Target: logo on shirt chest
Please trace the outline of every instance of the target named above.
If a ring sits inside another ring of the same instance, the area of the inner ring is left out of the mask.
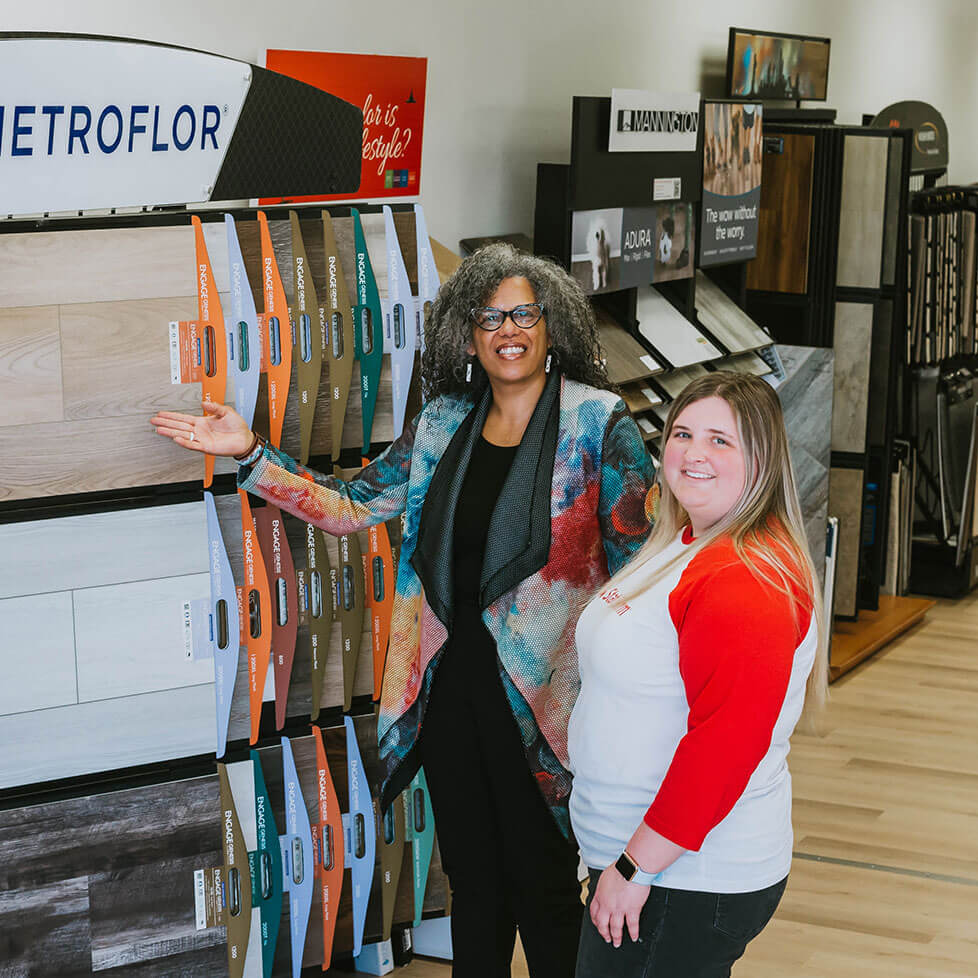
[[[612,606],[621,599],[621,594],[618,588],[612,588],[600,594],[602,602],[603,600],[607,605]],[[627,603],[623,603],[614,608],[617,615],[621,616],[631,609]]]

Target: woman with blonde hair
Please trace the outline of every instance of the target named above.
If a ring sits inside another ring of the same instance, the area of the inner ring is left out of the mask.
[[[718,370],[692,382],[673,403],[664,429],[658,517],[648,542],[596,595],[582,613],[576,631],[582,687],[570,720],[569,753],[574,780],[570,805],[572,824],[590,875],[589,902],[579,949],[577,978],[648,976],[722,978],[771,918],[784,891],[792,855],[791,782],[786,763],[790,736],[802,711],[807,687],[812,706],[824,698],[826,671],[817,578],[808,550],[779,400],[767,383],[753,377]]]

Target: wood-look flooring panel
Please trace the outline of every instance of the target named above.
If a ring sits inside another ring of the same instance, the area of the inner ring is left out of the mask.
[[[772,344],[772,338],[718,286],[701,271],[696,272],[696,310],[700,323],[732,354],[759,349]]]
[[[886,195],[889,139],[880,136],[845,135],[842,179],[837,274],[837,286],[875,289],[880,287],[883,253],[884,217]]]
[[[832,451],[865,453],[868,413],[870,358],[873,329],[874,303],[838,302],[835,309],[834,342],[835,361],[832,412]]]
[[[146,417],[135,415],[127,417],[98,419],[0,428],[0,456],[5,462],[0,478],[0,500],[11,500],[179,482],[203,480],[203,456],[185,450],[156,434]],[[217,474],[235,471],[236,463],[228,459],[218,459],[215,468]]]
[[[17,750],[0,753],[0,789],[214,752],[216,748],[216,727],[213,683],[205,685],[58,707],[0,718],[0,743],[17,744]]]
[[[757,290],[804,294],[808,287],[809,245],[812,214],[812,194],[814,171],[815,135],[779,134],[784,146],[783,154],[764,152],[758,231],[757,258],[747,263],[747,288]]]
[[[0,401],[4,405],[0,415],[0,426],[24,425],[61,420],[63,416],[60,342],[57,306],[44,305],[33,308],[0,308]]]
[[[61,307],[62,356],[65,380],[64,421],[137,415],[145,419],[158,410],[168,410],[200,414],[201,384],[174,384],[170,383],[169,322],[197,319],[197,298],[177,297],[73,305]],[[229,304],[229,298],[221,296],[222,302]]]
[[[5,557],[0,563],[0,598],[42,592],[59,591],[206,572],[208,567],[204,502],[180,504],[0,525],[0,551]]]
[[[0,632],[3,636],[3,681],[0,685],[0,715],[22,713],[75,703],[77,698],[71,593],[56,593],[4,599],[0,601]]]
[[[74,593],[78,694],[79,701],[84,702],[212,683],[214,679],[213,660],[191,661],[184,654],[182,602],[210,597],[210,577],[204,574],[85,589]]]
[[[171,296],[196,296],[194,233],[188,216],[186,224],[169,227],[120,228],[29,233],[4,236],[4,261],[0,267],[0,307],[83,303]],[[204,223],[204,235],[218,288],[229,289],[229,273],[224,222]]]
[[[616,323],[599,313],[597,317],[599,341],[606,360],[608,377],[616,384],[626,384],[649,377],[661,370],[661,366],[635,339]]]
[[[863,471],[858,469],[832,468],[830,472],[828,514],[840,520],[838,552],[836,568],[835,604],[834,613],[845,616],[855,615],[857,610],[857,598],[859,555],[862,521],[863,495]]]

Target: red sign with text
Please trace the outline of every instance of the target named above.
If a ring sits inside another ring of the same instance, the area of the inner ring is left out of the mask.
[[[361,108],[364,117],[361,185],[355,194],[261,199],[262,205],[303,201],[419,196],[427,58],[419,58],[269,49],[266,53],[266,68],[317,87]]]

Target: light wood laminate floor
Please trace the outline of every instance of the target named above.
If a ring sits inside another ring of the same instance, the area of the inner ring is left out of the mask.
[[[956,602],[940,601],[922,623],[834,684],[820,736],[796,732],[790,761],[794,784],[795,858],[787,891],[775,918],[733,970],[734,978],[939,978],[978,975],[978,607],[978,595]],[[409,978],[448,978],[448,964],[418,959],[399,972]],[[528,974],[519,948],[512,973],[519,978]]]

